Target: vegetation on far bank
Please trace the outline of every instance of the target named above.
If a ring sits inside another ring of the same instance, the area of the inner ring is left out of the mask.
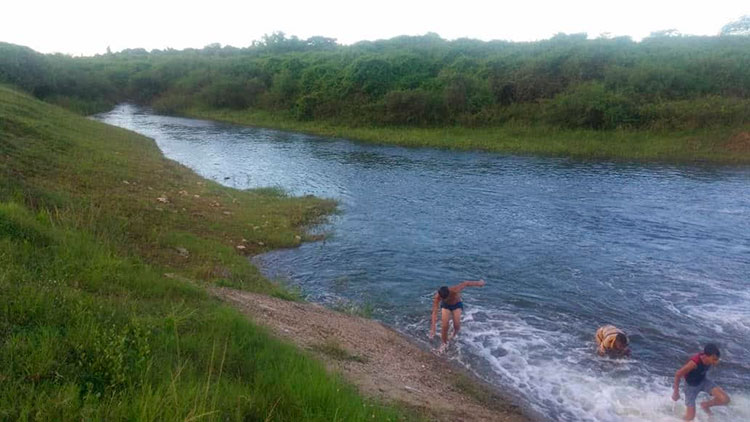
[[[677,162],[706,162],[728,164],[750,164],[750,124],[743,127],[680,130],[625,130],[599,131],[587,129],[562,129],[543,126],[509,125],[498,127],[468,128],[455,126],[442,128],[392,127],[361,127],[341,125],[328,121],[309,121],[301,122],[278,113],[271,113],[260,111],[213,109],[191,109],[183,113],[188,116],[222,121],[244,125],[264,127],[354,140],[411,147],[427,147],[462,150],[473,150],[508,153],[574,157],[585,159],[602,159]]]
[[[243,49],[215,44],[199,49],[148,51],[132,49],[90,57],[43,55],[21,46],[0,43],[0,80],[25,90],[36,97],[85,114],[102,111],[123,100],[153,106],[158,113],[198,115],[245,123],[398,144],[591,157],[747,162],[747,149],[721,147],[750,125],[750,38],[737,28],[750,27],[750,16],[726,26],[720,36],[689,36],[663,30],[637,43],[626,37],[589,39],[585,34],[562,34],[537,42],[482,41],[466,39],[447,41],[434,34],[341,45],[331,38],[315,37],[303,40],[276,32]]]
[[[245,48],[213,44],[200,49],[146,51],[138,48],[90,57],[75,58],[62,55],[43,55],[24,47],[0,43],[0,80],[17,86],[42,99],[88,113],[125,100],[152,105],[162,112],[179,113],[192,108],[226,109],[282,112],[299,121],[328,121],[347,126],[478,127],[527,124],[570,129],[610,130],[619,128],[685,130],[747,125],[750,111],[750,37],[730,28],[719,36],[687,36],[664,30],[637,43],[626,37],[589,39],[585,34],[561,34],[538,42],[481,41],[468,39],[448,41],[435,34],[396,37],[388,40],[364,41],[346,47],[327,37],[313,37],[303,40],[276,32]],[[738,22],[750,27],[750,16]]]
[[[310,197],[291,198],[272,190],[241,191],[220,186],[163,157],[151,139],[90,120],[0,86],[0,362],[0,419],[22,421],[119,421],[383,421],[404,420],[404,412],[363,400],[352,387],[326,372],[321,365],[293,347],[274,338],[205,292],[202,285],[219,284],[284,296],[284,290],[264,279],[243,255],[298,244],[305,238],[304,227],[332,212],[334,203]]]

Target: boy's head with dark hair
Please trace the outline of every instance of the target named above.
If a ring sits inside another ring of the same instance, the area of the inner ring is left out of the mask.
[[[709,364],[714,365],[718,363],[720,358],[720,352],[718,346],[712,343],[710,343],[705,345],[704,350],[704,362]]]
[[[448,287],[447,286],[443,286],[438,289],[438,293],[441,298],[444,299],[448,298],[450,291]]]
[[[710,356],[720,357],[720,352],[718,346],[712,343],[710,343],[705,345],[704,350],[704,354]]]

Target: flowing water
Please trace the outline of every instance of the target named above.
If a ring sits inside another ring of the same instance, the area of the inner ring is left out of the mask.
[[[431,303],[437,286],[484,277],[487,286],[464,290],[465,316],[461,335],[446,354],[513,396],[544,420],[577,421],[676,421],[684,413],[684,403],[670,400],[673,373],[707,342],[716,342],[723,351],[721,363],[710,375],[733,398],[730,406],[716,409],[712,421],[750,421],[750,168],[602,162],[368,145],[291,133],[155,115],[148,110],[124,104],[96,119],[153,137],[166,156],[184,164],[205,177],[236,188],[279,187],[294,195],[312,194],[339,200],[341,212],[320,229],[332,233],[326,241],[306,244],[297,249],[272,252],[256,259],[267,275],[298,286],[312,300],[338,307],[356,306],[373,310],[372,316],[425,343]],[[630,334],[633,358],[621,361],[596,358],[592,338],[598,325],[614,324]],[[699,411],[698,420],[710,420]]]

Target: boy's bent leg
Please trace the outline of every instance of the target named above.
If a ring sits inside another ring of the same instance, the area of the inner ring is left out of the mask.
[[[450,322],[451,317],[451,313],[448,309],[442,308],[441,311],[441,339],[443,344],[447,343],[448,339],[448,330]]]
[[[452,337],[455,337],[458,333],[460,329],[461,323],[462,308],[458,308],[452,311],[453,323],[453,333]]]
[[[705,411],[710,414],[710,407],[722,405],[727,405],[730,401],[729,397],[719,386],[715,386],[710,390],[710,394],[712,397],[712,399],[701,403],[701,408]]]

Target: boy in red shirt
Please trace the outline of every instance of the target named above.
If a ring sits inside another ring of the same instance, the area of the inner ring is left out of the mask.
[[[690,422],[695,417],[696,407],[696,398],[701,391],[705,392],[711,395],[712,399],[701,403],[701,407],[706,413],[711,414],[710,407],[721,405],[725,405],[730,402],[730,398],[722,389],[706,376],[711,367],[719,363],[720,357],[720,352],[718,348],[715,344],[707,344],[704,349],[704,352],[695,355],[681,368],[675,373],[672,398],[675,402],[680,399],[679,390],[680,381],[684,376],[686,383],[684,391],[687,410],[684,419]]]

